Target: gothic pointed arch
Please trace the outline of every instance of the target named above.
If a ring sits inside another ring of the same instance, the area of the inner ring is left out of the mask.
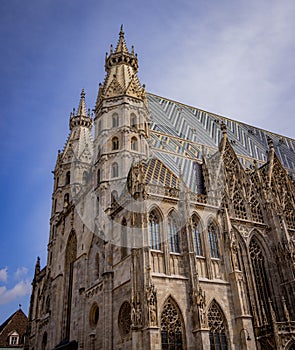
[[[221,308],[214,298],[209,307],[207,312],[209,331],[210,350],[228,350],[228,331],[227,322],[224,314]]]
[[[200,217],[195,213],[192,216],[192,234],[194,250],[197,256],[204,256],[203,241],[203,228]]]
[[[68,338],[70,334],[71,319],[72,299],[73,285],[74,267],[74,263],[77,258],[77,239],[76,234],[74,230],[72,230],[69,236],[66,248],[65,257],[65,284],[64,307],[64,311],[65,327],[63,330],[64,338]]]
[[[149,244],[151,249],[161,250],[161,226],[162,218],[160,214],[160,212],[158,208],[154,208],[150,210],[148,219],[149,221]]]
[[[291,340],[290,340],[287,344],[285,348],[287,350],[295,350],[295,340],[293,339]]]
[[[185,349],[185,331],[183,318],[179,306],[170,295],[165,302],[161,314],[161,338],[162,350],[168,350],[172,349],[183,350]]]
[[[179,227],[178,223],[177,216],[174,210],[171,210],[169,214],[168,215],[168,223],[167,221],[168,227],[168,237],[170,252],[175,253],[180,253],[179,231]]]
[[[208,237],[210,253],[211,258],[220,258],[220,251],[219,232],[219,228],[217,223],[211,217],[208,222],[207,230],[208,232]]]
[[[252,305],[257,311],[254,316],[257,325],[264,325],[269,323],[272,317],[271,314],[270,303],[268,302],[272,299],[271,296],[271,287],[267,271],[267,260],[261,243],[255,234],[250,240],[249,247],[249,253],[255,287],[255,293],[256,305]]]

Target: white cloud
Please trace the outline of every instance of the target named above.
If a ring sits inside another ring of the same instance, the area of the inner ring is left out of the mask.
[[[7,275],[8,277],[7,271],[7,267],[6,267],[2,269],[0,269],[0,281],[5,282],[7,281]]]
[[[12,289],[8,289],[5,287],[0,287],[0,305],[6,304],[18,298],[23,296],[28,295],[31,293],[31,285],[29,280],[24,280],[26,281],[21,281],[16,284]]]
[[[21,280],[27,273],[28,272],[28,268],[24,267],[18,267],[15,273],[15,275],[14,275],[17,280]]]
[[[176,50],[174,44],[164,52],[166,64],[160,67],[155,65],[157,90],[165,96],[210,111],[278,132],[290,134],[291,117],[293,113],[292,103],[287,103],[290,99],[290,92],[294,82],[293,60],[295,47],[295,23],[292,19],[295,14],[295,1],[278,2],[271,0],[258,2],[249,0],[246,7],[241,2],[239,7],[231,5],[223,7],[218,5],[208,15],[193,23],[189,21],[178,33],[174,33],[178,44]]]

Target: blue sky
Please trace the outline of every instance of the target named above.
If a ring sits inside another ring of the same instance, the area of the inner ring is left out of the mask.
[[[294,138],[295,82],[294,56],[295,52],[295,2],[291,0],[276,1],[272,0],[151,0],[147,1],[71,0],[0,0],[0,42],[2,47],[0,58],[0,119],[1,200],[0,289],[0,324],[22,304],[23,310],[28,313],[30,289],[36,257],[40,255],[42,267],[46,262],[46,253],[51,205],[52,175],[58,149],[62,149],[68,133],[68,118],[73,107],[77,108],[81,89],[85,88],[88,107],[93,108],[99,83],[104,80],[104,58],[110,44],[116,45],[120,26],[124,24],[125,37],[129,48],[134,45],[139,58],[139,79],[146,85],[147,91]]]

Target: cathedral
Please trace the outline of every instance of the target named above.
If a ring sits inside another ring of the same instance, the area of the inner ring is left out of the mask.
[[[29,311],[28,350],[43,350],[64,349],[107,350],[232,350],[247,349],[252,350],[295,349],[295,140],[149,93],[140,82],[138,76],[138,58],[133,46],[128,50],[122,26],[117,43],[105,57],[105,79],[99,86],[97,98],[92,114],[86,107],[85,93],[82,89],[78,108],[72,111],[69,120],[69,134],[64,147],[58,154],[55,167],[47,261],[45,266],[41,267],[40,258],[36,263]]]

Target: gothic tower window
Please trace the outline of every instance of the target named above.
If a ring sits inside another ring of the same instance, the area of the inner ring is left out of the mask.
[[[135,114],[133,112],[130,117],[130,126],[132,127],[136,127],[137,125],[137,118]]]
[[[210,222],[208,226],[208,237],[210,250],[210,254],[211,258],[218,258],[220,257],[219,253],[218,240],[218,230],[217,225],[212,222]]]
[[[99,278],[100,274],[100,258],[98,253],[96,253],[95,260],[95,277],[96,279]]]
[[[47,333],[46,331],[43,335],[41,348],[42,350],[46,350],[47,344]]]
[[[118,137],[113,137],[112,140],[112,150],[118,150],[119,148],[119,141]]]
[[[118,127],[119,123],[119,117],[117,113],[115,113],[114,115],[113,113],[112,120],[112,126],[113,128]]]
[[[132,137],[131,142],[131,149],[135,151],[139,150],[138,149],[138,141],[136,137]]]
[[[125,258],[128,254],[127,245],[127,222],[125,218],[124,217],[122,221],[121,234],[121,259]]]
[[[65,185],[66,185],[70,184],[71,178],[71,174],[69,170],[66,174],[66,176]]]
[[[67,207],[69,204],[69,193],[66,193],[64,196],[64,207]]]
[[[210,350],[226,350],[228,349],[227,344],[226,329],[225,324],[225,318],[222,311],[218,305],[215,300],[213,300],[208,310],[208,318],[209,334],[210,346]]]
[[[99,168],[97,171],[97,185],[101,184],[100,183],[100,179],[101,181],[100,177],[101,179],[101,172]]]
[[[87,171],[84,171],[83,173],[82,184],[85,185],[87,184],[88,176],[88,175]]]
[[[195,252],[197,256],[203,256],[202,242],[201,237],[200,226],[198,218],[195,216],[193,216],[192,221],[192,229],[194,248]]]
[[[183,324],[181,314],[179,309],[176,304],[172,299],[173,298],[168,298],[164,306],[161,316],[161,336],[162,350],[180,350],[184,349],[184,337]]]
[[[269,320],[271,319],[270,308],[269,310],[270,291],[270,287],[267,276],[264,255],[260,246],[256,239],[252,238],[249,246],[249,250],[252,266],[256,287],[259,306],[259,309],[262,310],[262,314],[260,316],[260,321],[263,325],[263,320],[265,317]]]
[[[89,317],[89,321],[91,328],[95,329],[99,320],[99,308],[97,304],[98,303],[94,303],[91,308],[90,311]]]
[[[149,222],[150,244],[150,248],[153,249],[161,250],[160,241],[160,224],[159,217],[156,212],[155,210],[152,210],[149,215]]]
[[[118,177],[118,165],[117,163],[113,163],[112,166],[111,170],[112,172],[111,177],[113,178]]]
[[[168,218],[168,237],[170,249],[170,252],[180,253],[179,244],[179,235],[177,226],[175,220],[171,214],[170,214]]]
[[[65,255],[65,286],[66,286],[65,290],[66,294],[64,299],[66,324],[65,332],[64,334],[65,338],[69,338],[70,333],[71,317],[72,298],[73,280],[74,263],[77,257],[77,240],[76,235],[74,231],[72,231],[68,239]]]

